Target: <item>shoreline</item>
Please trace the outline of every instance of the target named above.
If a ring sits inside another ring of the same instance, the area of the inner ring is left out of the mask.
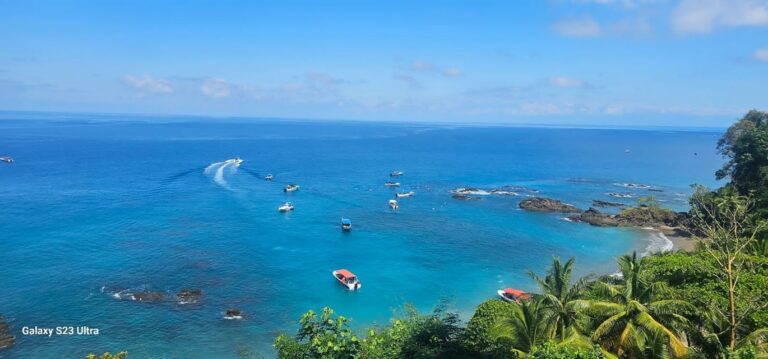
[[[696,241],[691,237],[682,234],[677,228],[662,226],[660,227],[647,227],[641,228],[652,233],[650,240],[651,242],[648,246],[644,255],[662,252],[676,251],[693,252],[696,247]],[[659,238],[655,242],[653,237],[654,237]]]

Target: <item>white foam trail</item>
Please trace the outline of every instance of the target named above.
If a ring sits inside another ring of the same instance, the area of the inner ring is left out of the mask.
[[[229,189],[228,183],[226,181],[224,175],[225,170],[230,169],[234,173],[238,166],[234,159],[230,159],[225,161],[213,163],[206,167],[204,171],[205,175],[209,175],[213,172],[214,174],[213,179],[216,183],[225,188]]]
[[[660,231],[650,228],[643,228],[651,232],[651,235],[648,237],[650,242],[641,256],[646,256],[655,253],[661,253],[671,251],[674,247],[674,243]]]

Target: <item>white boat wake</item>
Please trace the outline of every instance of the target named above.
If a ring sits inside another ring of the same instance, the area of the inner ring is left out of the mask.
[[[203,173],[207,175],[212,175],[214,182],[224,188],[231,189],[228,184],[225,178],[225,174],[232,174],[236,172],[239,166],[240,162],[238,159],[229,159],[229,160],[213,163],[206,167]]]

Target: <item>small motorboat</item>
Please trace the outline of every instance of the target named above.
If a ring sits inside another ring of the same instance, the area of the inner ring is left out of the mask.
[[[350,231],[352,228],[352,224],[351,219],[342,217],[341,220],[341,229],[345,231]]]
[[[400,187],[400,183],[399,182],[387,181],[386,183],[385,181],[385,186],[388,187]]]
[[[357,279],[356,275],[352,273],[346,269],[339,269],[332,272],[333,275],[339,282],[350,290],[356,290],[360,288],[362,283]]]
[[[268,174],[263,178],[268,181],[272,181],[274,178],[275,177],[271,174]]]
[[[291,202],[286,202],[278,208],[278,211],[281,212],[286,212],[293,211],[294,209],[294,207]]]
[[[392,171],[390,174],[391,177],[398,177],[403,175],[405,173],[401,171]]]
[[[416,193],[412,191],[408,192],[404,192],[398,193],[396,195],[397,198],[406,198],[411,197]]]
[[[244,161],[241,158],[237,157],[236,157],[231,160],[236,166],[238,166]]]
[[[530,295],[525,292],[524,291],[512,288],[505,288],[505,289],[497,291],[498,295],[504,300],[508,302],[518,302],[518,303],[522,300],[526,300],[530,299]]]
[[[299,190],[299,185],[295,184],[289,184],[284,188],[284,192],[288,193],[293,192]]]
[[[238,309],[228,309],[225,314],[224,319],[231,320],[237,320],[242,319],[242,314],[240,310]]]
[[[393,200],[389,200],[388,204],[392,210],[396,210],[399,209],[399,206],[396,200],[392,199]]]
[[[9,156],[3,156],[5,157],[0,157],[0,161],[7,163],[13,163],[13,158]]]

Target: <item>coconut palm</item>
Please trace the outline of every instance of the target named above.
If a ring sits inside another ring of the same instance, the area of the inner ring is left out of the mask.
[[[571,278],[574,264],[574,258],[571,258],[563,265],[558,257],[553,258],[551,267],[547,271],[543,279],[531,271],[529,274],[538,283],[542,290],[542,301],[552,313],[552,325],[553,329],[552,336],[559,341],[564,342],[568,339],[575,340],[580,336],[582,332],[576,324],[579,313],[576,307],[576,300],[587,283],[587,278],[583,278],[574,283],[571,282]]]
[[[491,331],[491,336],[500,342],[510,347],[512,351],[520,356],[524,356],[535,347],[542,344],[548,340],[552,322],[552,313],[542,301],[539,297],[511,304],[514,308],[512,315],[495,326]]]
[[[634,252],[631,256],[625,255],[617,259],[624,283],[620,285],[596,282],[596,291],[608,299],[603,301],[578,301],[574,306],[583,309],[600,320],[591,338],[608,350],[616,353],[620,356],[633,358],[650,357],[649,352],[655,348],[679,358],[687,354],[688,348],[681,338],[681,328],[689,322],[681,313],[685,313],[692,309],[688,303],[678,300],[655,300],[653,293],[661,288],[661,283],[650,283],[642,278],[642,263]],[[656,353],[655,357],[664,357],[665,353]]]

